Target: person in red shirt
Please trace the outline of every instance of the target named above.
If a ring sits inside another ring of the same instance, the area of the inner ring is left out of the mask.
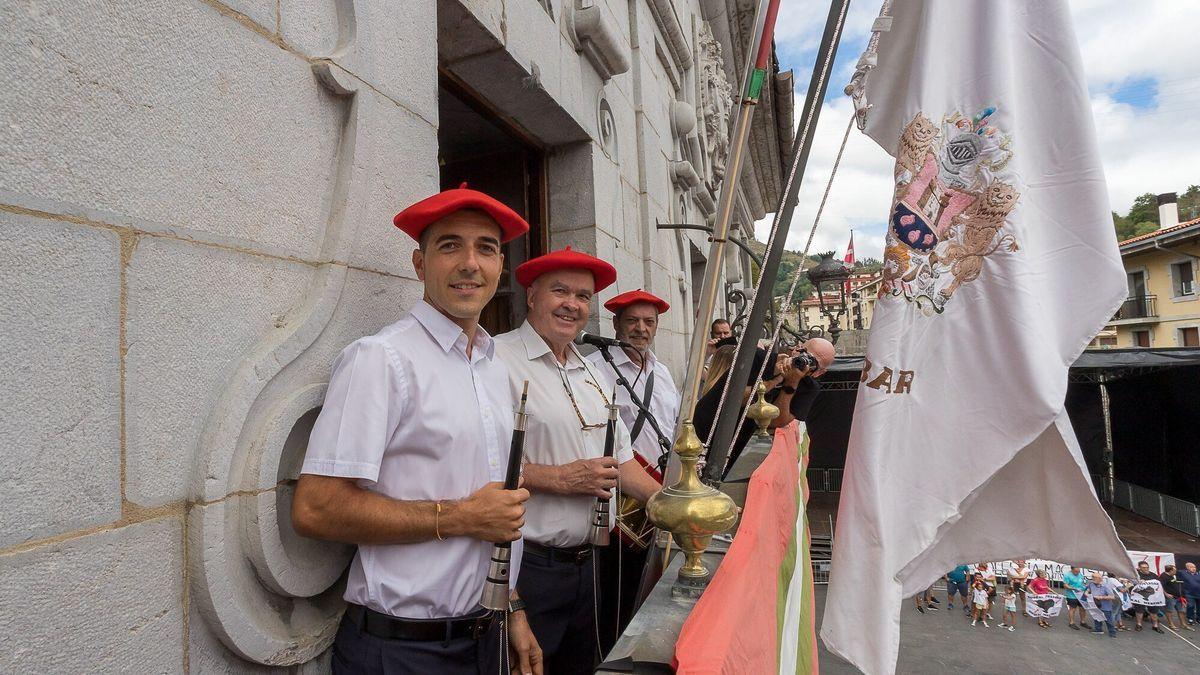
[[[1051,589],[1044,569],[1038,569],[1035,576],[1029,583],[1029,588],[1032,593],[1036,595],[1044,595],[1053,593]],[[1051,624],[1042,616],[1038,621],[1038,625],[1043,628],[1050,628]]]

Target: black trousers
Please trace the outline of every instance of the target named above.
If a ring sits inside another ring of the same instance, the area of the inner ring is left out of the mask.
[[[531,628],[543,652],[545,674],[552,675],[592,674],[597,663],[596,631],[593,600],[594,562],[591,555],[581,563],[549,560],[525,548],[517,588],[519,595],[527,604],[526,615]]]
[[[622,542],[614,531],[608,548],[598,551],[597,567],[599,574],[599,636],[601,653],[605,655],[611,650],[620,634],[627,626],[633,617],[642,574],[649,550],[649,548],[638,550]]]
[[[494,675],[499,672],[501,644],[499,622],[495,622],[489,631],[477,640],[468,637],[444,641],[413,641],[382,638],[365,632],[347,616],[344,616],[335,637],[332,656],[332,671],[333,675],[352,674],[389,675]]]

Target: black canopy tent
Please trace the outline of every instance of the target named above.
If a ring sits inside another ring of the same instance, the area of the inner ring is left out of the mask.
[[[1099,478],[1100,492],[1110,495],[1114,478],[1200,504],[1200,348],[1136,349],[1086,350],[1071,368],[1066,404],[1090,472]],[[864,364],[864,357],[839,357],[822,379],[823,390],[809,414],[810,466],[816,468],[843,468],[860,375]]]

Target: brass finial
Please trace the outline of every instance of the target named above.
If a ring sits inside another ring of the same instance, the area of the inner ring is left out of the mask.
[[[702,588],[709,574],[701,561],[701,555],[707,547],[713,534],[726,531],[734,525],[737,515],[736,505],[729,496],[701,482],[696,469],[697,460],[704,450],[693,424],[690,420],[683,423],[672,450],[679,456],[682,468],[678,482],[658,492],[647,501],[646,510],[649,519],[658,527],[671,532],[676,542],[685,555],[685,561],[679,573],[682,584]]]
[[[748,408],[747,417],[755,421],[758,427],[755,435],[761,437],[769,437],[768,428],[770,424],[781,413],[779,408],[765,399],[766,390],[765,383],[759,382],[757,390],[757,400]]]

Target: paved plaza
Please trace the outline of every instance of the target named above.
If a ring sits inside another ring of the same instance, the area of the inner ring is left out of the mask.
[[[1126,621],[1131,631],[1121,632],[1116,639],[1068,629],[1065,614],[1055,619],[1053,629],[1039,629],[1035,619],[1021,617],[1014,632],[996,627],[998,622],[990,622],[991,628],[974,627],[957,605],[955,609],[919,614],[908,599],[902,613],[898,673],[970,673],[993,674],[1024,673],[1148,673],[1169,675],[1200,672],[1200,632],[1157,634],[1147,628],[1141,632],[1133,632],[1133,620]],[[858,674],[858,669],[826,651],[822,645],[819,649],[821,675]],[[826,585],[817,585],[816,592],[818,630],[826,598]],[[944,588],[935,590],[945,608]]]

